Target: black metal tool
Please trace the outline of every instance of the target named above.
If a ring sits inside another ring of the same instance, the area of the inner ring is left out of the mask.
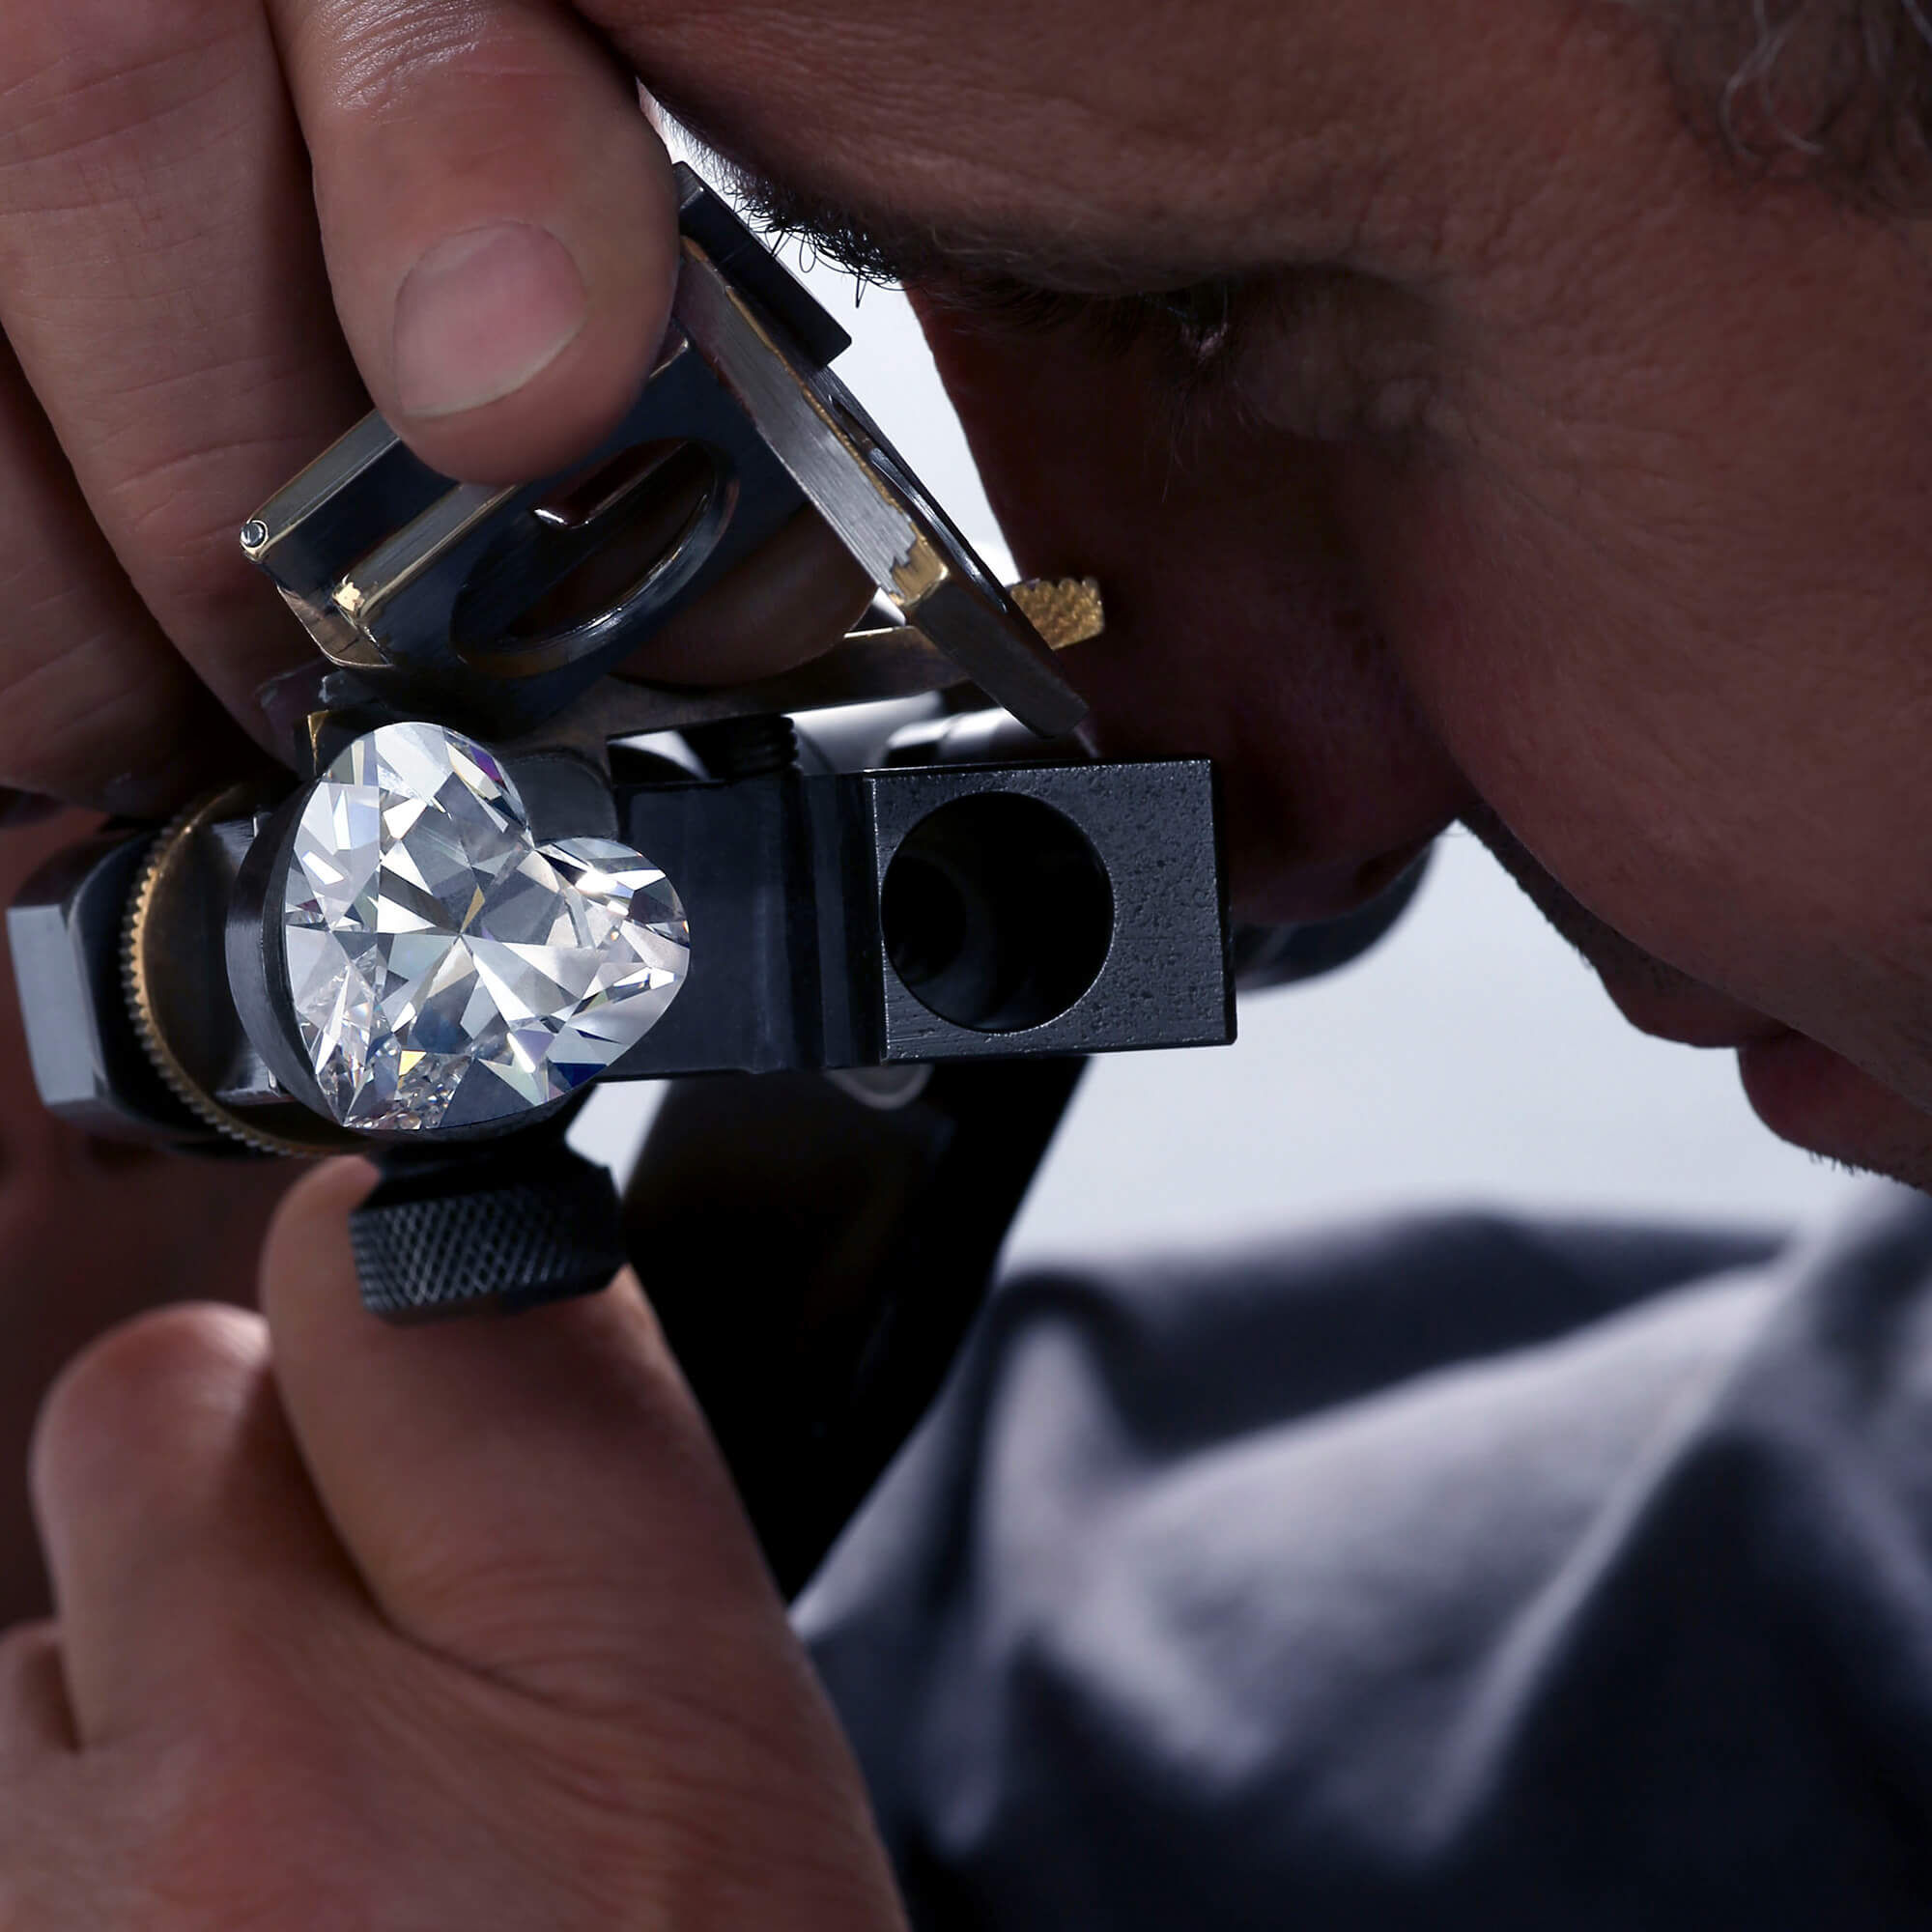
[[[1215,1043],[1233,1037],[1230,956],[1212,773],[1201,762],[1094,763],[1077,736],[1084,710],[1049,648],[1096,637],[1104,620],[1092,584],[998,585],[829,368],[845,335],[689,170],[680,173],[683,257],[671,328],[638,405],[602,449],[569,473],[505,491],[461,486],[427,469],[373,416],[276,496],[241,534],[316,642],[323,662],[276,695],[295,776],[288,790],[224,792],[161,830],[128,827],[66,856],[30,884],[8,917],[38,1081],[48,1105],[90,1127],[195,1148],[310,1153],[360,1147],[389,1173],[356,1232],[368,1301],[390,1318],[516,1304],[597,1286],[615,1251],[615,1198],[563,1149],[560,1123],[594,1080],[887,1068],[910,1107],[932,1066],[1068,1061],[1094,1051]],[[818,517],[875,583],[880,616],[815,663],[750,687],[661,690],[609,674],[639,643],[801,514]],[[905,699],[891,727],[854,734],[835,707]]]
[[[648,1278],[658,1315],[721,1444],[778,1581],[788,1596],[800,1591],[938,1393],[986,1297],[1007,1235],[1077,1089],[1085,1059],[990,1059],[948,1062],[893,1108],[874,1106],[822,1076],[787,1072],[745,1080],[684,1079],[671,1082],[637,1165],[624,1207],[628,1241]],[[1288,985],[1340,969],[1376,944],[1411,901],[1426,867],[1419,862],[1358,913],[1293,927],[1236,928],[1244,990]]]
[[[1104,613],[1091,582],[999,586],[829,369],[847,338],[694,174],[680,170],[683,260],[670,330],[636,409],[584,465],[517,490],[471,489],[431,472],[373,416],[277,495],[241,534],[316,643],[321,661],[272,694],[293,778],[203,799],[169,827],[115,826],[43,869],[7,919],[37,1082],[48,1106],[90,1130],[206,1153],[370,1151],[385,1174],[352,1227],[365,1303],[391,1321],[520,1307],[602,1287],[627,1251],[643,1276],[786,1590],[800,1586],[941,1385],[1089,1053],[1231,1039],[1235,967],[1253,984],[1326,972],[1376,941],[1413,893],[1415,873],[1350,919],[1283,932],[1229,931],[1211,770],[1200,762],[1094,763],[1051,649],[1098,638]],[[802,515],[821,519],[877,587],[876,618],[820,659],[755,685],[658,689],[610,675],[635,648]],[[591,1083],[608,1078],[670,1082],[626,1202],[563,1138]]]
[[[337,693],[500,741],[545,724],[810,503],[869,576],[890,611],[1032,729],[1050,737],[1075,728],[1085,712],[1027,615],[989,573],[828,364],[850,344],[840,328],[688,167],[678,167],[682,257],[670,326],[638,404],[600,448],[570,471],[508,489],[457,484],[424,467],[379,415],[369,417],[265,505],[241,533],[244,552],[271,576],[327,662],[352,675]]]

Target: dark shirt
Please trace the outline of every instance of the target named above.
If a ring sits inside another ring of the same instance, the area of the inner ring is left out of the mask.
[[[1861,1213],[1819,1241],[1468,1217],[1414,1219],[1245,1256],[1028,1274],[1004,1285],[944,1398],[803,1600],[799,1616],[864,1764],[921,1927],[1664,1928],[1932,1926],[1932,1204],[1878,1187]]]

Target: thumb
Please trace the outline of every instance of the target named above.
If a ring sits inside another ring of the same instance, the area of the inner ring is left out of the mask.
[[[376,405],[433,468],[472,482],[502,482],[535,477],[584,455],[632,403],[657,353],[676,278],[676,220],[669,160],[642,110],[634,79],[563,0],[418,0],[405,7],[340,4],[342,0],[270,0],[290,90],[312,159],[318,213],[340,322]]]
[[[347,1219],[375,1179],[366,1163],[351,1159],[322,1167],[290,1194],[266,1243],[262,1290],[277,1384],[316,1492],[375,1601],[393,1625],[422,1644],[495,1677],[571,1704],[635,1704],[663,1692],[727,1710],[747,1696],[816,1696],[722,1460],[629,1270],[604,1294],[500,1319],[396,1330],[369,1318],[358,1301]]]

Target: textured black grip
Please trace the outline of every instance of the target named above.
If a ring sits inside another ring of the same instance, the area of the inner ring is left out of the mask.
[[[487,1310],[509,1311],[603,1290],[626,1261],[616,1190],[607,1170],[579,1156],[561,1143],[511,1141],[503,1152],[389,1163],[384,1180],[351,1219],[351,1235],[364,1306],[387,1321],[418,1321]]]

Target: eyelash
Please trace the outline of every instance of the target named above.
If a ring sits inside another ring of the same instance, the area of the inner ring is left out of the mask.
[[[1263,423],[1312,441],[1370,439],[1385,444],[1413,442],[1417,433],[1454,428],[1443,412],[1427,313],[1399,289],[1335,267],[1210,277],[1169,290],[1118,296],[1078,295],[1035,284],[989,266],[972,270],[918,251],[895,253],[865,232],[772,203],[761,210],[762,225],[867,281],[913,286],[929,300],[1008,330],[1070,340],[1090,355],[1152,360],[1157,393],[1175,432],[1219,417]]]
[[[1090,351],[1125,355],[1150,349],[1160,358],[1163,385],[1174,427],[1214,419],[1263,423],[1310,442],[1374,441],[1386,448],[1408,447],[1421,434],[1448,434],[1455,419],[1445,412],[1426,310],[1399,290],[1345,270],[1310,269],[1293,276],[1210,279],[1170,292],[1117,298],[1077,297],[992,279],[946,291],[944,298],[971,311],[993,314],[1010,327],[1059,334],[1074,329]]]
[[[1118,297],[1080,296],[998,277],[954,278],[930,291],[934,298],[968,314],[986,317],[1017,331],[1061,336],[1074,331],[1088,349],[1122,357],[1149,349],[1161,355],[1178,386],[1191,390],[1209,385],[1237,364],[1249,323],[1244,283],[1236,278],[1206,280],[1175,290]]]
[[[935,301],[1024,332],[1061,335],[1076,330],[1090,349],[1122,356],[1150,347],[1162,357],[1173,386],[1185,397],[1206,388],[1236,362],[1244,334],[1247,284],[1241,277],[1208,278],[1172,290],[1114,297],[1076,295],[1040,286],[989,269],[967,273],[914,247],[894,249],[868,230],[753,178],[739,183],[743,210],[774,246],[794,245],[803,258],[840,266],[861,284],[917,286]]]

